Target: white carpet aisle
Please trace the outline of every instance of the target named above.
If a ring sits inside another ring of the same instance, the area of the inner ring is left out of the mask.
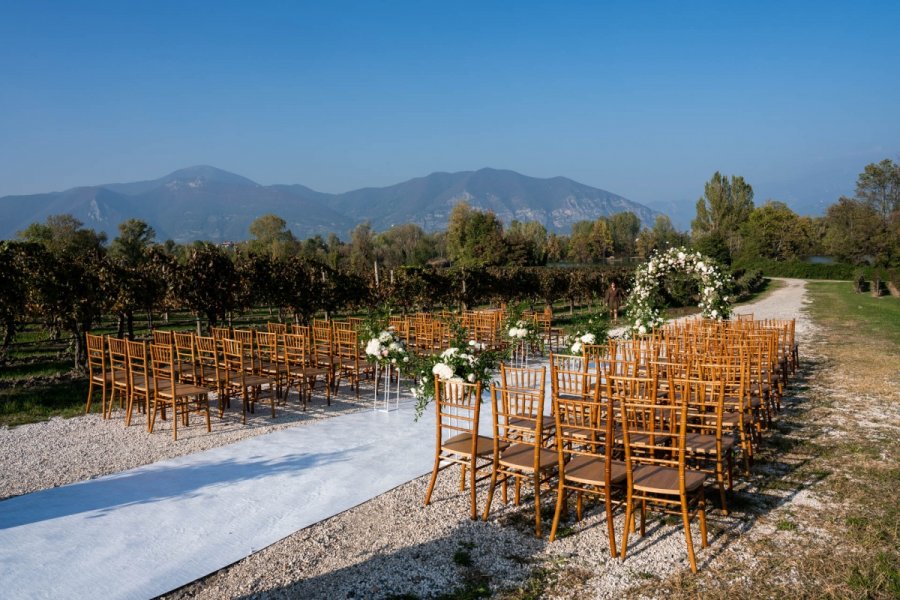
[[[68,598],[149,598],[177,588],[228,565],[299,530],[359,504],[429,471],[433,460],[434,410],[432,405],[419,422],[414,422],[412,400],[405,400],[398,411],[386,413],[367,410],[246,440],[238,443],[85,482],[0,501],[0,597],[7,599]]]

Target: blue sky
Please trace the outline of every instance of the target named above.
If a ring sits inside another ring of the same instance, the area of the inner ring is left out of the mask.
[[[714,170],[742,175],[755,187],[757,203],[769,198],[827,204],[852,191],[857,175],[869,161],[900,158],[900,43],[900,2],[375,2],[53,2],[0,0],[0,195],[43,192],[81,185],[155,178],[182,167],[208,163],[264,183],[301,183],[329,193],[390,184],[436,171],[506,168],[537,177],[562,175],[646,203],[684,206],[689,212]]]

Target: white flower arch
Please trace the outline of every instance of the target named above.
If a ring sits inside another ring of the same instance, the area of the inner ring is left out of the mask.
[[[696,279],[700,288],[701,299],[698,305],[704,318],[723,319],[730,316],[730,303],[727,295],[731,277],[726,274],[710,259],[697,252],[690,252],[683,247],[669,249],[663,253],[655,252],[647,263],[636,269],[627,305],[627,318],[630,326],[626,331],[626,335],[645,335],[664,323],[659,307],[653,304],[654,292],[663,276],[676,271],[688,274]]]

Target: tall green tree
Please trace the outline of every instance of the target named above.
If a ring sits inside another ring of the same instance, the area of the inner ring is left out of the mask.
[[[627,211],[612,215],[608,220],[610,232],[613,243],[613,253],[618,257],[631,257],[636,255],[636,242],[641,229],[640,219],[633,212]]]
[[[278,257],[293,256],[299,249],[299,245],[292,232],[288,230],[286,221],[274,214],[266,214],[254,220],[249,227],[251,238],[248,245],[252,251]]]
[[[231,311],[238,307],[243,293],[239,275],[232,260],[219,247],[209,243],[200,243],[191,248],[185,262],[179,266],[175,280],[175,294],[184,307],[205,316],[209,327],[214,327]]]
[[[814,245],[812,224],[810,220],[801,218],[784,203],[776,201],[769,201],[753,210],[742,227],[744,242],[742,256],[751,259],[758,257],[775,260],[794,260],[808,256]]]
[[[504,233],[504,240],[508,248],[509,256],[506,264],[525,266],[539,266],[547,263],[547,246],[548,238],[546,229],[542,224],[536,221],[521,222],[513,220]]]
[[[662,251],[669,247],[684,246],[688,244],[689,240],[689,236],[676,230],[672,223],[670,218],[666,215],[658,215],[655,220],[652,228],[642,230],[638,236],[636,244],[636,249],[637,255],[643,258],[647,258],[655,251]]]
[[[597,263],[603,261],[613,250],[613,240],[608,221],[602,217],[593,222],[585,220],[574,223],[572,227],[572,233],[568,245],[568,258],[574,262],[585,263]]]
[[[880,162],[868,164],[858,178],[856,188],[857,199],[863,202],[875,210],[881,217],[883,221],[887,224],[892,213],[900,210],[900,164],[895,164],[891,159],[885,159]]]
[[[477,267],[502,265],[506,263],[508,249],[503,237],[503,225],[494,213],[475,210],[463,201],[454,206],[449,219],[447,234],[447,248],[450,260],[458,267]]]
[[[109,308],[118,315],[118,328],[117,335],[121,337],[126,334],[131,339],[134,334],[134,311],[143,308],[149,312],[157,302],[162,300],[166,290],[166,281],[158,277],[158,273],[152,267],[152,257],[148,250],[154,244],[155,232],[145,221],[130,219],[118,225],[119,234],[110,244],[108,258],[102,272],[110,303]]]
[[[732,256],[740,250],[742,237],[739,229],[749,216],[754,207],[752,187],[741,177],[732,175],[730,179],[717,171],[705,185],[704,194],[698,201],[696,207],[696,216],[692,223],[692,235],[695,241],[699,243],[706,237],[717,238],[723,242]]]
[[[841,196],[838,202],[828,207],[824,220],[826,231],[823,243],[826,253],[842,261],[858,264],[869,261],[887,262],[883,245],[885,233],[885,227],[880,215],[870,204]]]

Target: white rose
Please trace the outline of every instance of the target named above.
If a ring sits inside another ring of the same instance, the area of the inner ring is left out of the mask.
[[[467,376],[467,380],[471,383],[474,383],[476,379],[475,375],[476,374],[472,373]]]
[[[580,342],[576,342],[572,345],[571,350],[572,354],[578,354],[582,352],[582,343]]]
[[[383,343],[387,343],[391,341],[392,337],[390,333],[386,331],[382,331],[379,336],[379,341]]]
[[[513,327],[509,329],[508,334],[509,337],[513,338],[517,337],[517,333],[518,329],[515,327]]]
[[[407,362],[409,361],[409,357],[408,356],[404,356],[403,358],[403,362]]]
[[[459,349],[455,347],[451,347],[442,352],[441,356],[442,358],[446,358],[454,356],[459,352]]]
[[[647,333],[647,331],[646,327],[642,325],[638,328],[638,332],[642,335]]]
[[[468,343],[469,346],[476,346],[476,341],[474,340],[470,340]]]
[[[580,341],[585,344],[593,344],[597,341],[594,335],[590,333],[588,333],[582,336],[581,335]]]
[[[679,260],[683,261],[685,258],[685,253],[683,252],[678,252],[677,256]]]
[[[367,355],[371,355],[375,356],[380,354],[381,349],[381,345],[378,339],[373,339],[368,342],[365,350]]]
[[[517,336],[515,337],[522,339],[526,337],[527,337],[528,333],[527,329],[523,328],[519,328],[517,331]]]
[[[718,316],[718,311],[714,309],[711,314],[713,318],[719,317]]]
[[[444,363],[439,362],[434,365],[432,369],[432,373],[438,377],[442,379],[449,379],[453,377],[454,373],[453,369],[448,365]]]

